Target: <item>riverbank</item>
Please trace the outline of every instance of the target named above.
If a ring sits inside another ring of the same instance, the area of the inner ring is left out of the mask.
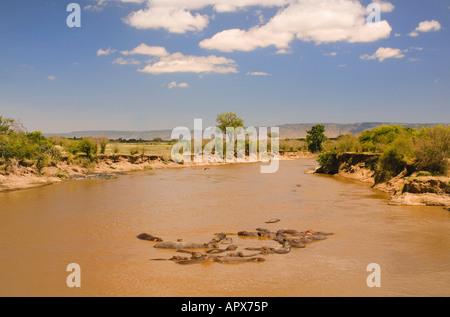
[[[67,180],[96,179],[110,179],[133,172],[148,171],[156,169],[177,168],[211,166],[235,164],[244,164],[252,162],[226,162],[222,163],[212,162],[192,162],[179,164],[167,159],[163,156],[153,155],[129,155],[106,154],[99,155],[89,164],[84,165],[74,164],[69,161],[64,159],[52,166],[42,168],[40,174],[37,170],[36,167],[18,163],[8,167],[8,173],[5,172],[5,166],[0,166],[0,185],[0,192],[12,191],[28,189],[36,187],[49,185]],[[315,157],[312,153],[299,151],[297,152],[280,152],[279,160],[289,160]]]
[[[442,206],[448,210],[450,207],[450,177],[444,176],[424,176],[419,172],[408,173],[406,169],[401,173],[395,177],[385,182],[376,182],[375,177],[375,165],[380,156],[379,154],[361,153],[343,153],[333,158],[328,165],[320,167],[313,172],[318,173],[334,175],[356,180],[366,183],[370,183],[375,189],[392,194],[389,199],[389,205],[418,206]]]

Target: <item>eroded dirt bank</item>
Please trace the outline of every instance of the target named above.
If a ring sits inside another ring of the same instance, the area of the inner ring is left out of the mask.
[[[7,165],[0,165],[0,192],[19,190],[48,185],[66,180],[85,179],[108,179],[132,172],[145,171],[149,171],[154,169],[173,168],[208,166],[230,164],[244,164],[248,162],[240,163],[193,162],[181,164],[176,163],[162,156],[154,155],[126,155],[113,154],[109,155],[98,155],[91,163],[83,165],[77,164],[73,164],[69,159],[64,159],[57,163],[51,166],[42,168],[39,173],[36,166],[27,162],[14,162]],[[280,152],[279,160],[284,160],[306,158],[310,158],[315,157],[311,154],[306,152]]]
[[[448,210],[450,207],[450,178],[443,176],[436,177],[430,176],[420,176],[420,173],[405,170],[395,177],[385,182],[376,182],[375,177],[375,166],[380,156],[379,154],[351,153],[342,153],[331,158],[328,164],[317,169],[314,173],[322,173],[340,176],[372,184],[373,187],[381,191],[391,193],[389,200],[389,204],[394,205],[421,206],[443,206]]]

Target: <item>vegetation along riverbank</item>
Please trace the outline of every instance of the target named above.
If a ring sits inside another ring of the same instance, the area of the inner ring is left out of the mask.
[[[397,125],[392,126],[383,126],[363,132],[359,136],[351,135],[340,136],[336,141],[324,141],[323,146],[324,151],[318,156],[319,167],[315,172],[342,176],[373,184],[374,188],[391,193],[390,205],[417,205],[444,206],[448,209],[450,205],[450,181],[449,168],[450,146],[450,126],[438,126],[419,129],[404,128]]]

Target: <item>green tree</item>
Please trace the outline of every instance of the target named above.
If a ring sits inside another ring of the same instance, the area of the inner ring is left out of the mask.
[[[322,145],[322,143],[326,141],[328,139],[327,138],[324,133],[325,132],[325,128],[324,126],[319,124],[312,127],[311,130],[308,130],[306,140],[308,144],[308,149],[312,152],[314,153],[319,152],[323,150]]]
[[[106,149],[107,145],[109,142],[109,138],[104,135],[103,135],[99,137],[98,140],[100,147],[100,152],[101,154],[105,154]]]
[[[93,155],[97,154],[98,148],[97,143],[91,138],[84,137],[79,143],[79,150],[84,153],[85,153],[88,158],[91,159]]]
[[[217,127],[224,133],[226,133],[226,128],[229,127],[236,128],[240,127],[244,127],[244,120],[240,118],[233,112],[229,112],[227,113],[223,113],[218,115],[216,119],[217,123],[218,123]]]

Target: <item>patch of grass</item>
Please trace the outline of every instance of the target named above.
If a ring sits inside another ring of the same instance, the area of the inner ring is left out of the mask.
[[[430,172],[426,171],[420,171],[416,173],[416,177],[428,177],[433,175]]]

